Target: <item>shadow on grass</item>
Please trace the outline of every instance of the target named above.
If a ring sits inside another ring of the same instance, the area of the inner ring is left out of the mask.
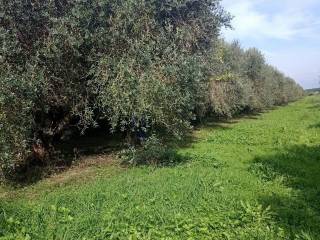
[[[119,164],[123,167],[144,167],[149,166],[157,168],[168,167],[172,167],[186,163],[191,159],[186,156],[179,154],[177,149],[186,148],[192,145],[197,139],[190,133],[180,140],[164,137],[164,148],[160,150],[156,148],[146,153],[141,153],[143,159],[134,163],[126,162],[116,156],[120,156],[122,151],[130,152],[129,148],[125,143],[125,137],[121,133],[114,135],[109,134],[101,129],[94,129],[83,135],[75,134],[67,140],[61,141],[55,145],[55,152],[49,163],[38,163],[26,164],[19,167],[12,176],[8,177],[4,183],[9,186],[17,189],[26,187],[36,183],[43,179],[47,178],[54,174],[59,174],[69,170],[73,166],[81,163],[82,159],[95,159],[96,156],[105,156],[112,155]],[[137,145],[135,148],[139,153],[142,146]]]
[[[213,121],[208,122],[202,125],[197,129],[204,128],[205,128],[209,130],[229,130],[231,129],[231,125],[237,123],[237,121],[233,119],[234,120],[220,120],[215,122]]]
[[[315,104],[306,108],[314,110],[319,110],[320,108],[320,104]]]
[[[314,124],[309,126],[309,128],[320,128],[320,123],[316,124]]]
[[[276,108],[276,107],[272,109],[271,108],[267,110],[265,110],[258,112],[254,112],[241,114],[236,117],[238,118],[248,119],[259,120],[264,113],[266,113],[271,110],[275,110]]]
[[[288,193],[273,193],[269,195],[261,197],[262,204],[270,205],[276,213],[276,219],[280,226],[285,229],[290,233],[292,238],[298,232],[304,231],[315,237],[320,235],[320,150],[320,146],[300,146],[293,146],[273,155],[256,158],[250,169],[264,181],[270,181],[279,180],[286,186],[294,190]]]
[[[37,161],[29,161],[25,164],[18,167],[15,170],[12,174],[6,177],[5,184],[9,185],[15,188],[22,188],[34,184],[43,179],[49,177],[54,174],[58,174],[68,170],[76,163],[80,163],[82,159],[86,159],[91,156],[109,155],[120,150],[122,146],[121,135],[112,135],[104,129],[91,129],[84,135],[80,135],[79,133],[75,133],[67,139],[60,141],[54,145],[54,150],[50,154],[48,161],[41,162]]]
[[[231,117],[226,117],[212,116],[205,119],[204,123],[205,127],[207,125],[211,125],[211,124],[215,125],[219,127],[222,123],[223,125],[228,124],[232,124],[236,123],[241,119],[260,119],[260,118],[263,114],[268,112],[270,110],[274,110],[272,109],[267,109],[269,110],[253,111],[247,111],[236,114],[235,114]],[[278,107],[274,107],[275,110]]]
[[[140,151],[138,150],[135,157],[129,156],[121,156],[121,165],[127,167],[140,167],[163,168],[170,168],[186,164],[186,163],[192,159],[189,156],[180,154],[176,149],[171,148],[167,148],[165,149],[153,151]]]
[[[107,128],[90,129],[83,135],[76,133],[67,140],[58,142],[55,146],[56,153],[49,163],[22,166],[18,171],[17,178],[9,183],[17,187],[24,187],[35,183],[44,178],[48,177],[53,174],[59,173],[67,170],[81,157],[105,154],[117,153],[121,150],[125,149],[124,142],[124,138],[123,134],[119,133],[115,135],[110,134]],[[160,161],[145,161],[144,165],[150,165],[159,167],[170,166],[175,166],[183,164],[191,159],[187,156],[181,156],[176,149],[190,148],[198,139],[191,131],[182,138],[179,140],[165,136],[160,135],[168,149],[167,158],[160,159]],[[205,119],[202,124],[195,125],[194,130],[206,128],[209,131],[218,130],[226,131],[232,129],[232,125],[237,123],[241,119],[258,119],[262,113],[255,112],[249,113],[250,112],[239,115],[233,119],[225,119],[213,117]]]

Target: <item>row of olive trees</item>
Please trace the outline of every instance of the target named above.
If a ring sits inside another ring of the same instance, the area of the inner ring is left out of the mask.
[[[93,0],[27,0],[1,0],[0,7],[0,90],[0,129],[1,167],[8,176],[20,166],[30,162],[45,163],[52,158],[55,144],[70,126],[76,126],[83,131],[90,127],[96,127],[99,121],[107,121],[113,131],[126,131],[130,133],[137,131],[155,129],[179,136],[189,129],[196,110],[204,108],[205,93],[207,88],[209,70],[206,59],[213,53],[213,44],[217,41],[221,27],[229,25],[230,17],[222,8],[219,0]]]
[[[213,58],[213,69],[210,83],[209,92],[210,105],[209,112],[215,115],[225,117],[230,117],[235,114],[243,112],[258,111],[269,108],[276,105],[283,105],[301,98],[304,94],[304,90],[293,80],[287,77],[275,68],[267,64],[263,55],[260,51],[254,48],[246,50],[242,49],[237,41],[229,44],[222,41],[217,44],[217,49]]]
[[[220,29],[229,26],[230,17],[220,5],[220,0],[81,0],[1,0],[0,5],[0,139],[0,161],[2,172],[8,177],[20,166],[31,162],[47,164],[52,158],[55,143],[59,141],[66,131],[75,126],[84,132],[88,128],[95,127],[102,122],[108,122],[112,131],[120,131],[132,134],[138,131],[159,131],[179,137],[189,130],[194,119],[202,117],[209,113],[228,115],[247,109],[260,109],[276,104],[284,103],[297,97],[298,86],[291,81],[283,81],[283,75],[264,64],[264,58],[255,50],[243,51],[236,45],[229,46],[218,41]]]

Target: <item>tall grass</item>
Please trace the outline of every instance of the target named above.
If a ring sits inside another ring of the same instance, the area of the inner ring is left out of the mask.
[[[231,122],[204,126],[194,133],[194,142],[188,146],[178,149],[176,154],[188,160],[178,165],[155,167],[142,166],[125,169],[118,166],[106,166],[94,167],[89,174],[85,171],[78,181],[59,181],[54,177],[23,189],[3,189],[0,193],[0,239],[236,239],[275,239],[319,239],[320,205],[319,199],[320,187],[320,145],[319,130],[320,112],[316,107],[320,97],[310,97],[296,103],[259,115],[246,117]]]

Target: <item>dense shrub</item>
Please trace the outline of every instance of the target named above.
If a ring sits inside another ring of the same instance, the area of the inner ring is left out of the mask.
[[[210,104],[211,106],[209,110],[211,112],[215,115],[218,116],[233,117],[231,116],[239,112],[240,112],[245,104],[243,97],[245,96],[243,91],[244,91],[243,87],[239,81],[234,80],[230,80],[226,81],[221,80],[219,81],[212,81],[210,87]]]
[[[103,122],[111,126],[111,130],[127,132],[129,137],[137,132],[159,131],[179,137],[190,129],[192,120],[202,118],[207,113],[225,116],[230,116],[245,110],[259,110],[278,104],[284,104],[295,99],[301,95],[301,88],[278,71],[266,65],[263,55],[256,49],[243,50],[238,43],[228,44],[218,41],[220,29],[229,25],[230,17],[221,6],[219,0],[128,0],[124,1],[112,0],[74,0],[38,1],[2,0],[0,6],[0,121],[0,164],[6,175],[14,173],[17,167],[27,164],[46,164],[53,159],[54,145],[71,128],[78,127],[82,132]]]
[[[119,156],[123,163],[133,165],[146,165],[144,164],[153,165],[164,165],[177,164],[182,162],[183,158],[179,155],[172,149],[163,144],[159,138],[155,135],[151,135],[147,140],[143,142],[141,147],[131,146],[121,152]]]
[[[178,137],[190,128],[190,121],[205,111],[206,92],[209,74],[207,56],[211,54],[221,28],[229,24],[229,15],[221,8],[219,0],[184,0],[180,1],[166,0],[130,0],[124,1],[108,0],[36,1],[2,0],[0,5],[0,34],[1,50],[0,82],[1,92],[0,97],[1,127],[0,131],[1,145],[1,168],[9,172],[25,162],[45,163],[50,160],[54,142],[59,140],[65,131],[72,126],[76,126],[83,131],[89,127],[96,126],[98,122],[105,121],[109,123],[113,131],[125,131],[132,132],[156,128]]]
[[[220,116],[229,117],[244,111],[259,111],[277,105],[282,105],[298,99],[304,95],[304,90],[291,79],[287,77],[275,68],[267,64],[263,55],[260,51],[254,48],[246,50],[242,49],[238,42],[234,42],[230,44],[221,41],[217,46],[217,48],[212,59],[212,75],[209,87],[209,94],[210,104],[208,109],[209,113]]]

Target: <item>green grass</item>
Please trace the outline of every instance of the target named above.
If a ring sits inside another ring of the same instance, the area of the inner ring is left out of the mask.
[[[229,123],[209,124],[194,132],[194,141],[187,146],[177,150],[177,154],[185,158],[184,162],[175,166],[158,168],[152,167],[138,167],[126,169],[116,165],[94,166],[68,180],[46,179],[32,186],[17,190],[4,188],[0,192],[0,239],[229,239],[242,240],[255,239],[316,239],[320,239],[320,124],[319,97],[309,97],[296,103],[259,115],[246,117]]]

